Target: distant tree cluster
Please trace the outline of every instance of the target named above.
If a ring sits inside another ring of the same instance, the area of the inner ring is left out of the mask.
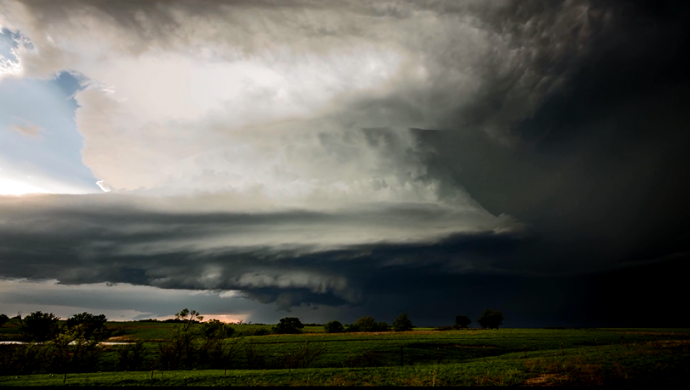
[[[503,315],[500,311],[496,310],[484,310],[481,316],[477,321],[482,328],[487,329],[498,329],[502,324],[504,319]],[[466,329],[471,322],[470,318],[464,315],[457,315],[455,318],[455,322],[452,329],[462,329]],[[442,329],[451,329],[451,327],[446,326]]]
[[[43,342],[54,340],[62,335],[68,335],[74,339],[99,341],[111,337],[111,332],[106,325],[107,319],[104,314],[96,315],[85,313],[76,314],[66,320],[62,326],[59,325],[60,318],[52,313],[46,313],[37,311],[23,317],[19,314],[11,319],[18,322],[20,326],[20,332],[27,341]],[[0,327],[11,320],[6,314],[5,314],[0,314]]]
[[[483,328],[489,329],[493,328],[497,330],[502,323],[504,319],[503,315],[500,311],[496,310],[485,310],[481,316],[477,321]]]
[[[297,317],[287,317],[286,318],[282,318],[278,324],[272,328],[272,331],[277,334],[289,334],[300,333],[304,326]]]
[[[366,316],[362,317],[350,325],[344,325],[338,321],[331,321],[324,325],[325,332],[330,333],[353,332],[381,332],[393,330],[396,331],[403,331],[412,330],[414,326],[406,313],[403,313],[394,321],[392,326],[384,321],[378,322],[372,316]]]
[[[469,317],[462,315],[457,315],[455,319],[454,329],[455,328],[467,328],[471,321]]]

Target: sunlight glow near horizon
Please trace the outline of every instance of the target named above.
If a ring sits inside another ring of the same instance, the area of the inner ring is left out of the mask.
[[[53,192],[28,184],[12,180],[6,179],[0,177],[0,195],[21,195],[37,193],[48,194],[52,194]]]

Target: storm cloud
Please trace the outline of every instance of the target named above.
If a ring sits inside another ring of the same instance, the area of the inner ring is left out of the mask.
[[[66,286],[109,282],[170,290],[205,291],[217,298],[227,293],[282,310],[321,310],[317,317],[407,311],[433,323],[461,305],[469,313],[503,306],[519,325],[546,323],[616,324],[616,316],[591,303],[619,299],[622,290],[635,296],[634,280],[644,268],[650,285],[659,285],[666,271],[683,274],[688,251],[689,117],[688,6],[676,2],[496,1],[325,2],[221,1],[111,2],[105,1],[15,1],[0,5],[0,26],[12,32],[11,54],[3,63],[0,85],[14,79],[50,79],[66,71],[79,79],[73,123],[83,138],[81,158],[106,193],[0,196],[0,277],[30,281],[55,280]],[[671,287],[651,288],[660,297],[676,291]],[[52,132],[42,124],[41,136]]]

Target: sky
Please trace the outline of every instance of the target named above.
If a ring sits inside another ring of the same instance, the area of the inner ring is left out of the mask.
[[[162,1],[10,0],[0,3],[0,312],[12,315],[40,310],[66,318],[79,312],[104,313],[111,320],[167,318],[186,307],[209,318],[270,324],[292,315],[306,323],[351,322],[366,315],[390,322],[403,312],[418,326],[451,325],[458,314],[476,320],[486,308],[503,311],[505,327],[582,326],[690,326],[690,317],[678,308],[688,276],[690,256],[690,153],[689,5],[672,1],[268,1]]]

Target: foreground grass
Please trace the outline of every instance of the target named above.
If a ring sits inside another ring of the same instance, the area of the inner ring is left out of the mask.
[[[665,384],[680,384],[690,373],[690,340],[663,340],[623,345],[587,346],[582,347],[508,353],[498,356],[474,359],[461,363],[439,364],[421,364],[399,367],[333,368],[317,368],[285,370],[204,370],[113,372],[62,375],[50,374],[0,377],[0,386],[102,385],[109,386],[180,386],[184,385],[205,386],[452,386],[568,385]]]

